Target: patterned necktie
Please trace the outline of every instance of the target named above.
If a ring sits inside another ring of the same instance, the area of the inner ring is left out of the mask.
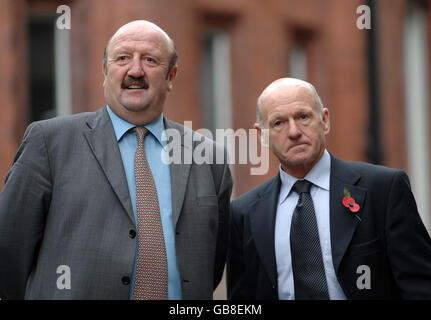
[[[329,299],[327,284],[323,262],[316,217],[313,202],[310,193],[311,183],[306,180],[298,180],[293,187],[299,195],[298,202],[292,217],[290,236],[292,263],[294,281],[295,299],[300,300],[307,300],[312,299],[321,300],[325,300]]]
[[[150,299],[168,299],[168,273],[166,251],[157,192],[151,170],[147,161],[144,146],[144,138],[147,131],[145,128],[134,128],[138,138],[138,144],[135,157],[136,200],[138,233],[138,243],[136,271],[133,295],[133,300]]]

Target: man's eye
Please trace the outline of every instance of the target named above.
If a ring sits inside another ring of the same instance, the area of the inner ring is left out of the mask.
[[[308,115],[304,114],[301,114],[299,118],[302,120],[304,120],[308,119]]]
[[[117,56],[117,61],[125,61],[129,58],[126,56],[119,56],[118,58]]]
[[[274,127],[280,126],[281,125],[281,121],[279,120],[274,122]]]
[[[149,63],[155,63],[156,62],[154,58],[150,57],[145,57],[144,60]]]

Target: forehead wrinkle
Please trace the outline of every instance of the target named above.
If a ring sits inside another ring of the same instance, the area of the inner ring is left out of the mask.
[[[287,104],[281,103],[283,104],[279,104],[267,112],[268,116],[268,120],[275,118],[288,118],[296,115],[299,113],[305,113],[307,114],[313,111],[310,107],[309,104],[305,104],[300,101],[296,102],[291,102]]]
[[[286,106],[299,103],[303,105],[309,105],[314,108],[318,109],[318,103],[315,98],[315,96],[311,89],[307,86],[296,84],[292,85],[292,84],[287,85],[283,84],[275,84],[272,86],[268,87],[262,95],[260,99],[262,105],[269,107],[273,106],[274,108],[280,105],[284,105]]]
[[[136,34],[128,34],[126,35],[117,37],[112,40],[111,41],[111,47],[116,48],[124,46],[125,47],[131,49],[132,45],[129,44],[132,43],[138,43],[134,45],[132,46],[134,47],[142,45],[143,46],[149,43],[156,46],[156,47],[161,48],[162,46],[160,42],[155,39],[152,35],[147,35],[143,36],[141,35],[137,36]]]
[[[286,86],[286,84],[279,83],[269,87],[268,87],[260,97],[260,109],[262,120],[269,121],[278,117],[284,117],[287,115],[291,116],[293,112],[309,112],[308,107],[311,107],[312,111],[319,111],[318,104],[312,91],[309,87],[299,84],[290,84]]]
[[[135,46],[128,44],[121,44],[121,43],[117,45],[119,46],[114,46],[111,51],[113,55],[126,52],[128,53],[136,51],[141,51],[145,53],[146,54],[150,54],[158,56],[161,56],[163,50],[157,46],[153,46],[150,48],[148,48],[148,44],[146,43],[139,43],[139,44]]]
[[[113,52],[116,45],[121,47],[121,43],[125,41],[142,42],[152,43],[152,45],[158,48],[161,54],[166,49],[169,55],[173,54],[174,50],[172,43],[172,41],[169,37],[163,30],[159,28],[155,28],[152,24],[148,25],[146,24],[139,26],[133,26],[133,28],[130,24],[122,27],[114,34],[108,42],[107,49],[107,57]],[[166,48],[163,48],[162,48],[165,44]],[[163,41],[160,41],[162,37]]]

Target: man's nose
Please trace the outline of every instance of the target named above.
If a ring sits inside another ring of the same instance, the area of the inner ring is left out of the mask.
[[[289,121],[288,130],[288,134],[289,138],[293,140],[298,139],[301,135],[302,133],[298,125],[294,119],[292,119]]]
[[[136,78],[144,76],[144,71],[142,67],[141,61],[139,57],[134,57],[132,63],[132,64],[128,72],[128,75]]]

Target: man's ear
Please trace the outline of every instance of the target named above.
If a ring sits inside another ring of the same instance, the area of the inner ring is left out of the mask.
[[[173,82],[176,77],[178,69],[178,65],[175,65],[170,72],[167,79],[168,83],[168,91],[171,91],[173,88]]]
[[[104,78],[103,85],[104,86],[106,81],[107,69],[106,65],[103,61],[102,66],[102,70]]]
[[[263,128],[262,129],[258,123],[255,123],[254,126],[257,131],[258,135],[260,138],[261,145],[265,147],[269,147],[269,140],[268,133],[269,135],[268,129]]]
[[[329,110],[327,108],[323,108],[322,115],[322,121],[324,128],[324,134],[327,135],[330,131],[330,125]]]

